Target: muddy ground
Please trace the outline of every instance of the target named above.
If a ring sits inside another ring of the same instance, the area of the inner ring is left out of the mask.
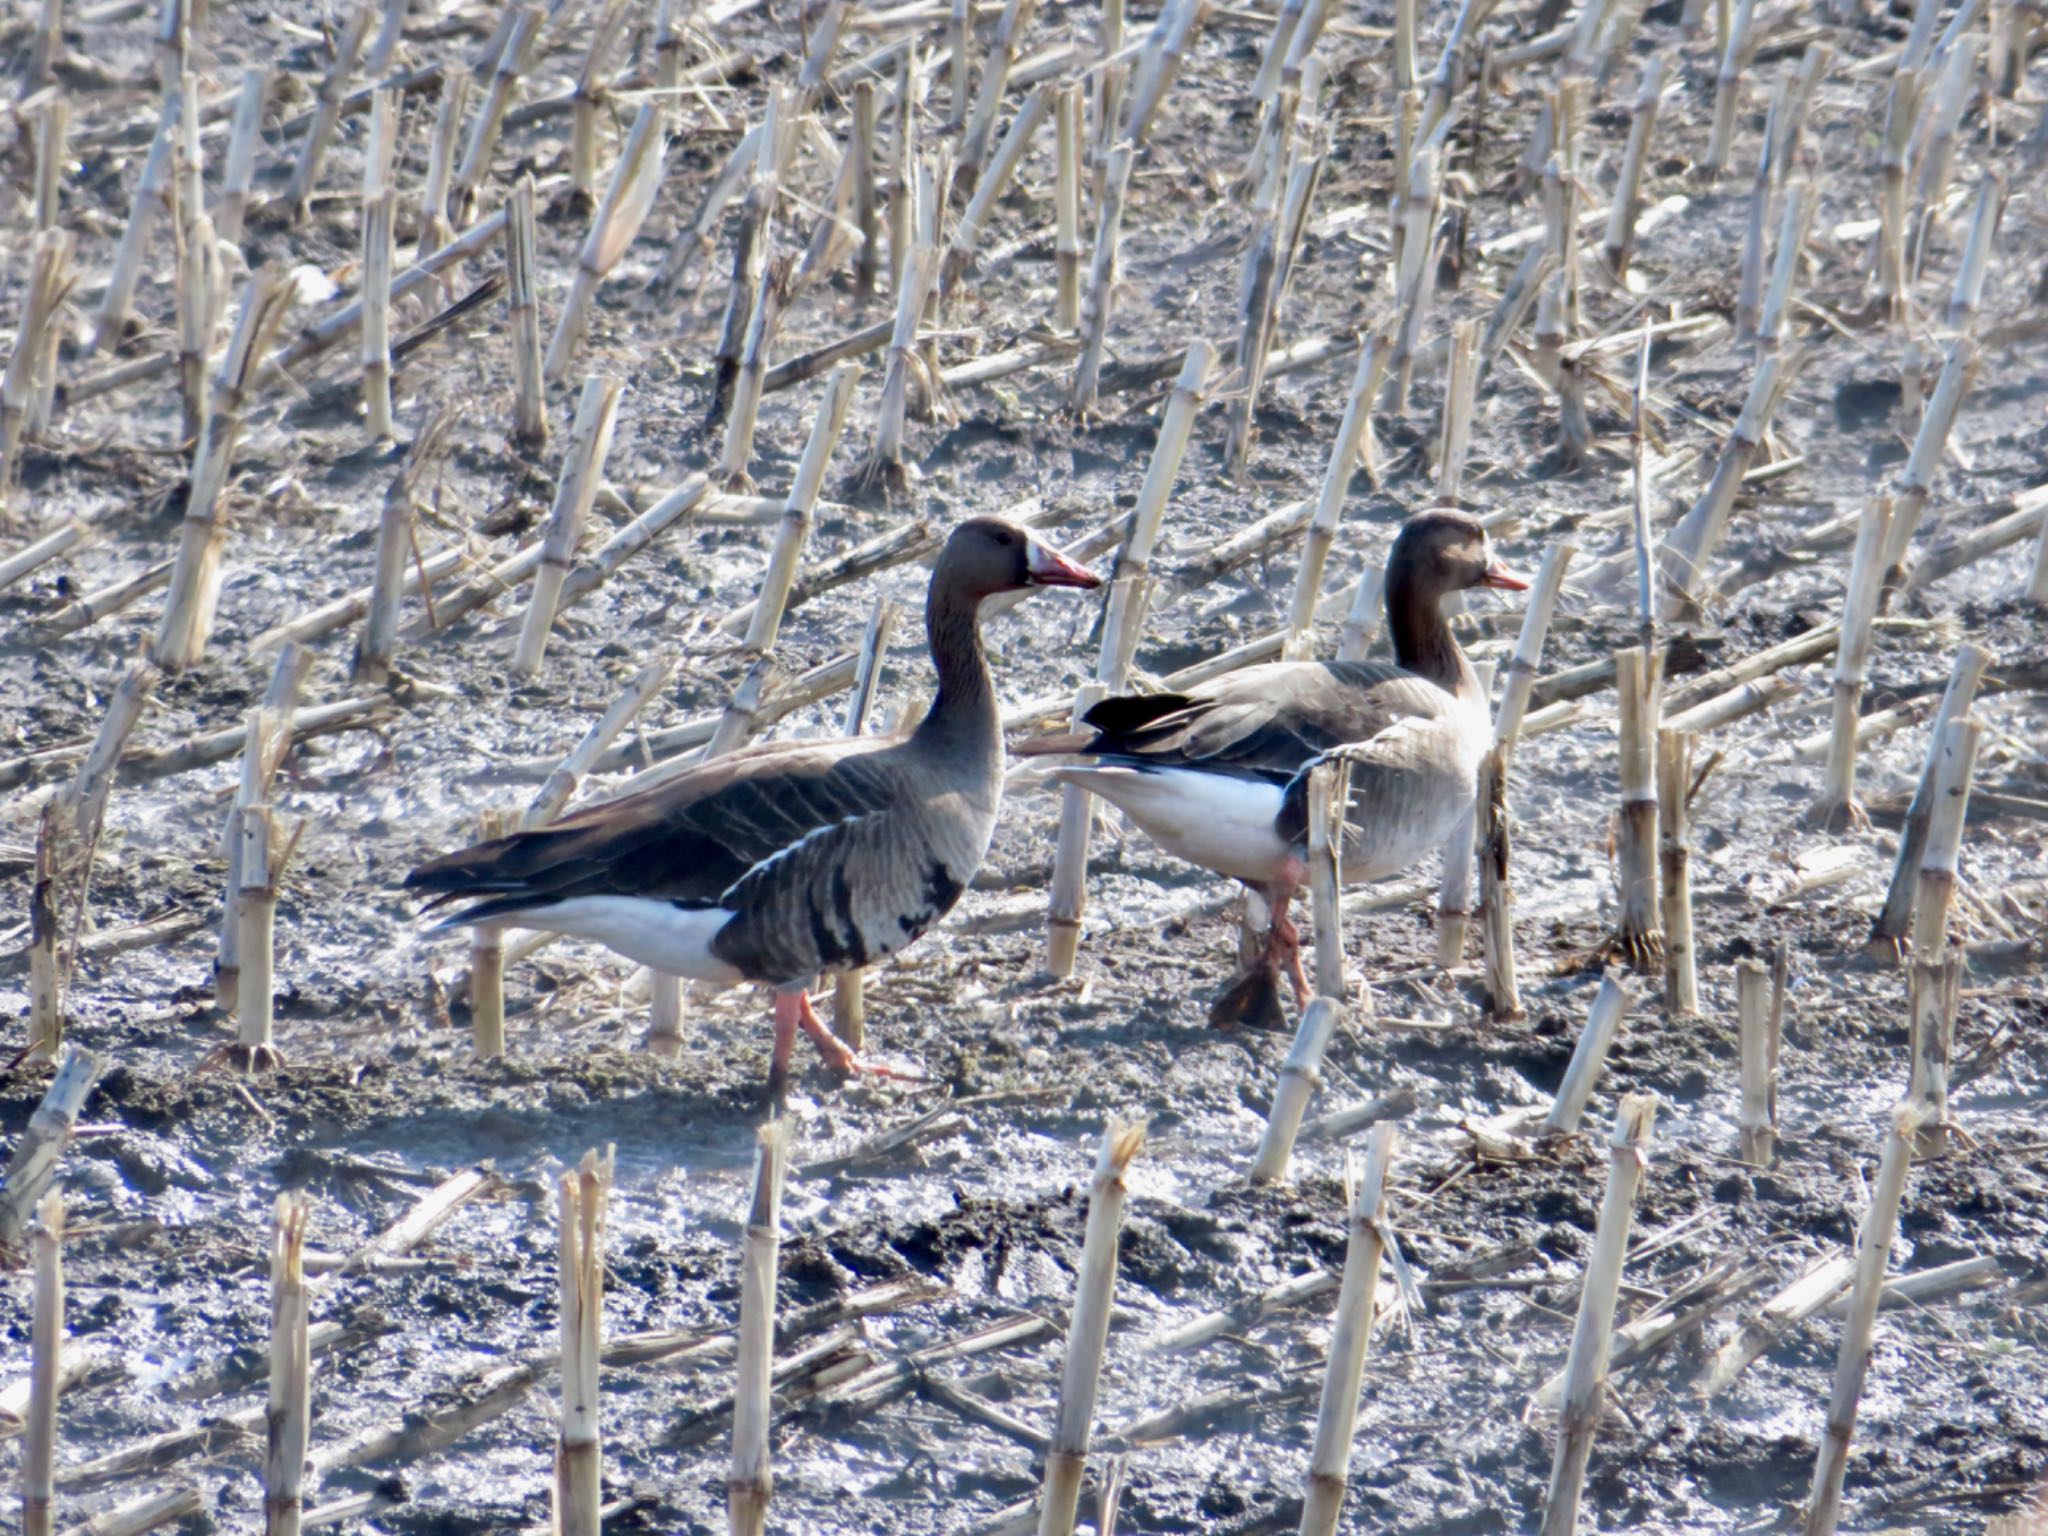
[[[641,663],[680,658],[651,730],[720,708],[746,666],[716,618],[752,597],[766,530],[684,528],[560,623],[538,682],[508,683],[519,594],[400,651],[408,686],[372,727],[300,743],[276,798],[304,827],[277,922],[280,1070],[245,1083],[210,1062],[234,1023],[211,1006],[219,846],[232,763],[117,788],[88,905],[97,930],[188,912],[207,926],[163,947],[78,966],[67,998],[70,1034],[110,1062],[65,1168],[72,1335],[100,1363],[64,1403],[59,1461],[67,1468],[143,1438],[261,1407],[260,1385],[202,1398],[171,1388],[265,1335],[267,1223],[276,1192],[313,1200],[314,1244],[343,1254],[381,1231],[442,1175],[488,1160],[503,1178],[415,1257],[327,1282],[314,1311],[365,1325],[315,1371],[315,1454],[555,1345],[552,1175],[592,1145],[619,1157],[604,1304],[607,1334],[726,1329],[767,1041],[764,1001],[748,991],[692,999],[687,1051],[672,1062],[642,1050],[644,981],[598,951],[561,945],[511,974],[511,1056],[475,1059],[457,984],[460,940],[428,936],[398,889],[403,873],[473,834],[477,810],[517,807]],[[1594,1134],[1515,1163],[1476,1160],[1467,1125],[1554,1091],[1601,974],[1613,917],[1611,695],[1518,749],[1512,790],[1525,1020],[1485,1023],[1476,968],[1435,972],[1428,903],[1402,901],[1346,922],[1352,964],[1373,982],[1380,1016],[1339,1032],[1314,1112],[1406,1089],[1394,1221],[1417,1289],[1383,1318],[1368,1364],[1348,1529],[1487,1533],[1531,1528],[1550,1470],[1551,1426],[1529,1395],[1562,1363],[1605,1170],[1602,1135],[1625,1091],[1661,1097],[1624,1319],[1688,1292],[1728,1260],[1756,1266],[1758,1288],[1618,1379],[1586,1490],[1599,1529],[1708,1533],[1768,1525],[1799,1505],[1822,1427],[1840,1323],[1825,1314],[1793,1330],[1733,1386],[1705,1403],[1700,1363],[1779,1283],[1851,1240],[1905,1067],[1904,979],[1860,953],[1897,822],[1837,836],[1807,830],[1820,764],[1791,749],[1824,728],[1829,675],[1808,667],[1789,699],[1701,745],[1720,757],[1694,808],[1703,1018],[1666,1020],[1655,976],[1631,1013],[1587,1123]],[[800,1164],[841,1158],[950,1104],[957,1113],[913,1145],[790,1180],[781,1289],[790,1312],[911,1276],[931,1294],[863,1321],[832,1358],[879,1361],[1070,1302],[1088,1168],[1108,1117],[1142,1116],[1152,1136],[1134,1173],[1098,1432],[1113,1447],[1132,1421],[1208,1393],[1257,1394],[1128,1449],[1120,1529],[1147,1533],[1291,1529],[1313,1418],[1328,1298],[1254,1322],[1191,1353],[1157,1354],[1147,1338],[1342,1256],[1344,1146],[1304,1142],[1297,1178],[1257,1191],[1243,1182],[1286,1035],[1212,1031],[1205,1001],[1235,953],[1216,885],[1109,821],[1099,839],[1082,960],[1074,979],[1039,971],[1037,904],[1058,801],[1042,790],[1010,801],[984,879],[946,928],[870,980],[870,1048],[926,1082],[846,1084],[811,1070],[792,1105]],[[1643,238],[1632,293],[1595,271],[1589,247],[1584,334],[1693,314],[1726,316],[1768,84],[1813,40],[1835,50],[1804,139],[1804,169],[1820,189],[1793,328],[1813,349],[1766,450],[1787,472],[1759,482],[1738,511],[1727,560],[1786,547],[1893,481],[1915,426],[1900,406],[1906,336],[1860,318],[1887,59],[1910,18],[1867,6],[1768,10],[1726,181],[1692,174],[1708,138],[1713,45],[1659,4],[1596,99],[1584,153],[1591,201],[1606,204],[1641,62],[1672,59],[1646,199],[1689,202]],[[1918,1308],[1885,1313],[1856,1434],[1845,1529],[1972,1530],[2033,1498],[2047,1463],[2048,999],[2028,955],[1973,967],[1959,1023],[1953,1151],[1913,1172],[1894,1269],[1984,1256],[1994,1283]],[[9,518],[10,550],[66,514],[92,518],[97,536],[0,596],[0,753],[82,742],[154,623],[156,599],[55,642],[33,626],[78,594],[167,560],[188,462],[164,380],[62,409]],[[709,181],[770,81],[793,75],[796,7],[714,7],[708,35],[761,66],[688,97],[647,229],[606,286],[583,361],[627,380],[607,478],[643,504],[717,458],[704,425],[731,215],[701,248],[687,235]],[[251,414],[217,629],[204,662],[159,687],[137,741],[147,749],[238,723],[271,659],[249,642],[275,623],[365,582],[393,450],[367,445],[339,358]],[[1129,506],[1144,475],[1159,398],[1113,394],[1097,420],[1066,413],[1064,364],[963,391],[911,424],[914,481],[893,503],[851,482],[871,434],[879,368],[869,369],[830,479],[810,558],[828,558],[915,514],[941,525],[1038,496],[1065,501],[1074,539]],[[1134,178],[1111,355],[1169,363],[1194,338],[1234,338],[1245,205],[1232,186],[1257,124],[1247,94],[1268,26],[1259,6],[1218,9],[1200,34]],[[1956,155],[1958,189],[1916,289],[1913,333],[1938,357],[1938,326],[1975,184],[2010,179],[1983,309],[1986,363],[1939,476],[1921,550],[1940,547],[2038,478],[2048,442],[2048,348],[2037,338],[2044,210],[2024,149],[2041,71],[2014,101],[1973,98]],[[1029,1446],[944,1406],[930,1389],[830,1409],[794,1389],[776,1443],[775,1523],[784,1530],[959,1532],[1037,1485]],[[1279,340],[1345,334],[1387,313],[1389,8],[1343,6],[1320,55],[1332,145]],[[420,542],[500,559],[545,515],[556,452],[523,462],[508,445],[507,343],[496,297],[405,356],[398,374],[402,434],[443,404],[458,410]],[[1480,395],[1467,499],[1517,517],[1502,554],[1528,567],[1573,535],[1582,564],[1626,546],[1627,421],[1596,391],[1596,451],[1583,465],[1556,454],[1554,404],[1512,358]],[[721,1525],[730,1360],[702,1351],[605,1377],[606,1484],[617,1531],[706,1531]],[[63,214],[86,272],[64,376],[98,371],[80,347],[154,122],[151,18],[73,19],[58,75],[74,101]],[[402,1498],[356,1528],[389,1533],[500,1531],[546,1523],[552,1377],[449,1450],[334,1475],[318,1502],[402,1478]],[[1163,569],[1320,482],[1350,359],[1273,381],[1243,483],[1223,473],[1226,388],[1202,416],[1165,526]],[[2047,643],[2024,542],[1898,603],[1880,635],[1865,706],[1925,696],[1976,638],[1994,674],[2039,689]],[[1514,170],[1554,64],[1502,71],[1452,138],[1461,241],[1433,326],[1489,312],[1518,253],[1486,245],[1539,216]],[[327,56],[317,7],[217,5],[193,42],[207,100],[255,60],[284,69],[258,188],[277,191]],[[1652,514],[1674,518],[1699,486],[1740,404],[1752,361],[1726,328],[1658,347],[1651,377],[1672,470]],[[1784,1142],[1768,1170],[1736,1158],[1733,965],[1786,941],[1792,955],[1780,1108]],[[1357,476],[1332,585],[1372,560],[1432,487],[1441,368],[1425,363],[1405,419],[1383,419],[1384,484]],[[1155,613],[1139,664],[1164,673],[1284,619],[1291,546]],[[168,1467],[61,1491],[63,1521],[189,1478],[205,1499],[189,1530],[249,1529],[261,1508],[261,1416]],[[2043,822],[1973,822],[1957,927],[1972,942],[2043,934]],[[1738,659],[1835,615],[1847,553],[1794,561],[1708,608],[1703,652]],[[1004,696],[1069,691],[1090,673],[1095,608],[1067,593],[1037,598],[989,627]],[[1041,331],[1052,297],[1049,240],[984,270],[939,333],[946,364]],[[532,170],[548,209],[540,234],[544,326],[552,328],[585,220],[562,205],[566,123],[508,130],[485,202]],[[251,256],[309,263],[353,283],[362,119],[350,118],[306,228],[258,227]],[[935,1369],[1028,1426],[1049,1429],[1059,1378],[1057,1331]],[[2024,685],[1989,694],[1978,784],[2038,800],[2048,793],[2048,707]],[[851,647],[877,593],[916,603],[924,571],[910,567],[825,595],[791,614],[780,648],[788,676]],[[1,131],[0,334],[20,310],[32,136],[18,118]],[[1605,656],[1633,636],[1627,591],[1569,589],[1546,670]],[[751,473],[779,496],[801,451],[821,384],[770,395]],[[788,315],[778,356],[822,343],[888,312],[839,276]],[[23,918],[37,808],[62,763],[23,776],[4,810],[4,910]],[[494,15],[416,5],[400,63],[470,57]],[[986,248],[1050,230],[1050,130],[1000,208]],[[1909,792],[1926,742],[1916,724],[1866,750],[1859,787],[1879,812]],[[569,5],[547,33],[527,96],[564,88],[580,63],[587,8]],[[1851,878],[1779,907],[1766,878],[1813,848],[1853,852]],[[169,260],[160,238],[125,354],[172,344]],[[929,687],[914,624],[901,629],[881,689],[886,720]],[[1096,7],[1045,6],[1030,47],[1093,44]],[[1476,655],[1505,656],[1517,605],[1481,599],[1464,632]],[[412,196],[433,114],[431,93],[409,96],[399,183]],[[3,1286],[5,1377],[25,1371],[26,1277]],[[830,174],[809,146],[780,242],[794,246]],[[347,695],[351,632],[326,637],[308,698]],[[47,1070],[16,1066],[0,1085],[0,1123],[17,1134]],[[1508,5],[1484,30],[1504,50],[1541,30],[1528,8]],[[781,735],[838,730],[839,700],[797,712]],[[25,1011],[25,968],[0,972],[0,1007]],[[1426,69],[1453,7],[1421,9]],[[943,138],[945,81],[931,85],[929,142]],[[558,445],[574,390],[551,396]]]

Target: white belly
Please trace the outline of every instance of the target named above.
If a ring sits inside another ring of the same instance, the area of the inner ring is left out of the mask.
[[[714,956],[710,941],[734,914],[721,908],[689,910],[659,900],[621,896],[583,896],[560,901],[495,920],[507,926],[529,927],[598,942],[637,962],[674,975],[715,984],[732,984],[744,979],[738,970]]]
[[[1284,797],[1280,786],[1261,781],[1179,768],[1144,769],[1107,765],[1058,768],[1053,777],[1098,794],[1124,812],[1161,847],[1178,858],[1231,877],[1255,883],[1271,881],[1290,851],[1273,827]]]

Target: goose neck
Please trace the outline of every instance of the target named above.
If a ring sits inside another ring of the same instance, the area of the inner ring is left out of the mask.
[[[1426,591],[1404,572],[1390,573],[1387,589],[1387,611],[1389,632],[1398,664],[1406,670],[1423,677],[1460,696],[1477,695],[1477,679],[1440,608],[1440,594]]]
[[[926,620],[928,644],[938,680],[937,696],[917,732],[919,739],[954,750],[964,747],[1000,750],[1000,721],[979,627],[980,601],[937,589],[937,583],[927,601]]]

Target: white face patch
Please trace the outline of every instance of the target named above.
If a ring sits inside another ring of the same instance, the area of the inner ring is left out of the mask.
[[[1032,538],[1027,540],[1027,568],[1033,577],[1042,577],[1061,569],[1066,563],[1063,558],[1039,540]]]

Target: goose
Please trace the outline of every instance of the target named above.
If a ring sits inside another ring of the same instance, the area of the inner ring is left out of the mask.
[[[1528,584],[1495,559],[1483,524],[1464,512],[1432,509],[1405,522],[1386,560],[1385,605],[1396,662],[1287,661],[1249,667],[1189,692],[1111,697],[1094,706],[1082,720],[1089,729],[1020,743],[1020,756],[1065,755],[1088,760],[1054,768],[1050,776],[1111,801],[1168,853],[1261,890],[1272,908],[1265,972],[1285,963],[1299,1001],[1308,996],[1299,931],[1288,915],[1289,902],[1305,877],[1307,770],[1336,753],[1350,764],[1350,790],[1340,868],[1345,884],[1383,880],[1419,862],[1443,843],[1474,798],[1477,770],[1491,737],[1486,699],[1439,606],[1446,594],[1479,587],[1524,591]],[[1221,1022],[1240,1015],[1248,995],[1242,981],[1227,989],[1211,1016]]]
[[[951,910],[983,862],[998,817],[1003,759],[1000,716],[979,630],[979,607],[994,594],[1041,586],[1093,588],[1101,578],[1010,523],[982,516],[957,525],[936,562],[926,598],[927,637],[938,680],[936,699],[910,735],[764,744],[720,757],[650,789],[602,802],[553,822],[436,858],[409,873],[406,887],[434,895],[429,907],[468,901],[436,927],[493,923],[535,928],[598,942],[656,969],[716,985],[753,981],[772,988],[774,1029],[769,1092],[781,1097],[796,1033],[802,1030],[839,1072],[873,1071],[822,1025],[808,997],[820,977],[877,962],[909,945]]]

